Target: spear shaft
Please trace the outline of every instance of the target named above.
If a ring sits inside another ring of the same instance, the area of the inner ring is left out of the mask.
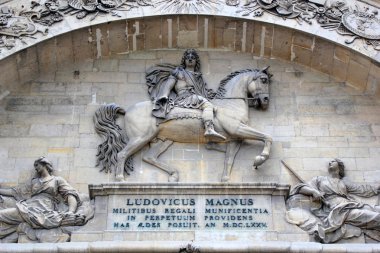
[[[281,162],[294,176],[302,183],[306,183],[306,181],[301,178],[298,173],[293,170],[289,165],[284,162],[286,161],[281,160]]]
[[[282,160],[281,159],[281,163],[296,177],[301,183],[306,183],[306,181],[302,179],[302,177],[296,172],[287,164]],[[330,207],[330,205],[326,200],[324,197],[320,197],[322,198],[320,199],[322,203],[326,205],[328,207]]]

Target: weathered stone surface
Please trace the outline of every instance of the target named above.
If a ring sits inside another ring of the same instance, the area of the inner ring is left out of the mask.
[[[72,33],[68,33],[63,35],[56,38],[56,52],[55,50],[57,66],[61,69],[71,69],[71,68],[74,63],[74,57],[73,42]]]
[[[314,38],[311,36],[305,33],[298,32],[294,32],[293,37],[293,45],[295,45],[306,48],[311,49],[314,47]]]
[[[84,61],[82,60],[89,59],[93,59],[95,58],[94,45],[95,41],[92,29],[90,28],[83,31],[75,31],[72,33],[72,37],[77,39],[73,40],[74,60],[74,64],[79,64]]]
[[[157,20],[157,18],[151,18],[149,19],[145,19],[144,23],[145,43],[145,49],[149,49],[162,48],[162,30],[161,32],[162,26],[162,20]]]
[[[336,81],[344,81],[347,79],[348,63],[346,63],[342,61],[338,60],[335,58],[334,57],[332,73]]]
[[[333,58],[335,46],[320,39],[315,39],[311,61],[311,67],[316,69],[324,73],[328,74],[332,74]]]
[[[132,60],[120,60],[119,65],[119,71],[124,72],[145,72],[146,68],[145,61],[144,59],[134,59]]]
[[[350,51],[347,49],[336,45],[334,55],[334,59],[336,59],[344,63],[348,63],[350,59]]]
[[[175,16],[165,16],[167,17],[162,19],[162,42],[163,48],[176,48],[177,46],[177,42],[178,38],[177,33],[178,35],[178,18]]]
[[[290,60],[291,58],[291,51],[292,37],[292,33],[283,28],[279,28],[278,26],[274,27],[273,44],[272,55],[273,57],[277,57],[286,60]]]
[[[215,17],[214,21],[215,23],[214,37],[215,41],[215,47],[218,48],[223,48],[234,49],[235,47],[235,40],[236,26],[236,22],[232,19],[224,19],[219,17]]]
[[[347,82],[358,90],[363,91],[366,89],[367,82],[369,70],[368,66],[363,65],[359,62],[361,61],[356,61],[355,59],[351,58],[348,66],[347,75]]]
[[[39,69],[41,73],[43,73],[54,72],[57,68],[57,61],[56,54],[51,52],[56,52],[56,41],[53,39],[51,39],[46,42],[42,44],[37,45],[38,63]]]
[[[120,21],[118,22],[113,22],[113,24],[109,26],[109,31],[108,29],[109,37],[109,46],[110,54],[113,55],[116,53],[124,52],[128,51],[128,46],[126,30],[126,22],[124,21]]]

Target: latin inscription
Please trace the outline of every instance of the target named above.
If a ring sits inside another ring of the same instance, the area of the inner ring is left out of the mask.
[[[161,197],[157,198],[149,196],[145,197],[134,197],[119,198],[111,203],[116,203],[109,210],[109,229],[134,231],[145,230],[211,230],[215,229],[222,230],[265,230],[270,229],[271,213],[270,197],[265,199],[258,197],[206,197],[202,196],[186,197]]]

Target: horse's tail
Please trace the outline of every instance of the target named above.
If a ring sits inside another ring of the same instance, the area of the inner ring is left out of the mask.
[[[119,106],[113,103],[112,104],[104,105],[97,109],[93,118],[95,125],[95,129],[98,134],[102,137],[103,141],[98,147],[97,155],[97,161],[96,166],[100,166],[100,171],[104,171],[107,173],[111,172],[113,168],[117,167],[117,155],[126,145],[128,141],[126,134],[116,122],[117,117],[122,114],[125,114],[125,111]],[[129,157],[126,161],[124,169],[128,175],[133,169],[133,157]]]

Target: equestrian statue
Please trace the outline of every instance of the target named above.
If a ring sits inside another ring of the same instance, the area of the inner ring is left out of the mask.
[[[256,156],[253,163],[255,168],[265,162],[269,157],[272,141],[271,136],[256,130],[248,125],[248,104],[252,104],[256,109],[266,109],[269,104],[269,86],[271,75],[268,71],[268,67],[262,70],[256,69],[246,69],[233,72],[221,81],[219,87],[216,92],[208,88],[202,77],[200,59],[197,52],[193,49],[187,49],[184,53],[180,65],[164,64],[159,64],[148,69],[146,75],[146,80],[151,101],[140,102],[131,106],[126,110],[114,104],[101,106],[94,115],[95,130],[104,138],[104,142],[98,146],[97,161],[102,170],[108,172],[115,168],[117,181],[124,181],[124,171],[128,174],[133,170],[132,156],[147,144],[157,142],[142,156],[144,161],[168,173],[170,182],[177,182],[179,178],[177,170],[159,160],[159,156],[167,150],[174,142],[189,143],[204,143],[208,149],[222,150],[219,144],[226,142],[224,167],[222,182],[228,182],[235,157],[243,140],[256,140],[264,142],[264,147],[260,155]],[[124,115],[125,123],[125,131],[115,122],[119,115]]]

